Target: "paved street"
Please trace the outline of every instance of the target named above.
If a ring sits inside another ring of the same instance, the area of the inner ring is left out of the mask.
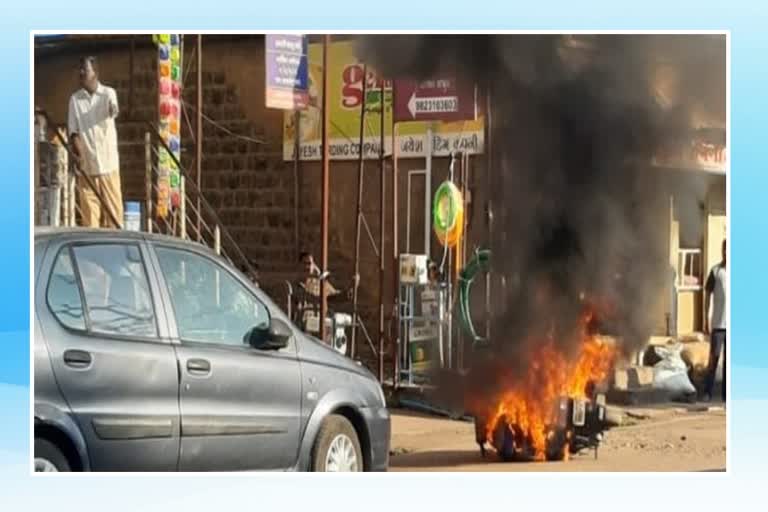
[[[628,410],[633,417],[625,415],[626,425],[609,430],[595,461],[593,452],[584,452],[564,462],[526,463],[500,462],[491,450],[483,460],[474,441],[474,428],[472,423],[439,418],[401,410],[394,411],[392,422],[393,433],[390,471],[662,471],[710,471],[723,470],[726,465],[725,433],[726,429],[726,414],[721,405],[705,408],[670,406],[661,408]]]

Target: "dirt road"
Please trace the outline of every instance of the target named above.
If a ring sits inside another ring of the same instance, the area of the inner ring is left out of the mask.
[[[472,423],[439,418],[401,410],[394,411],[392,419],[392,456],[390,462],[390,471],[658,471],[703,471],[724,470],[726,466],[726,415],[722,407],[700,408],[667,407],[658,409],[629,409],[630,416],[625,416],[625,424],[607,432],[596,461],[593,452],[586,452],[572,457],[570,461],[534,463],[501,463],[490,449],[483,460],[474,439],[474,427]]]

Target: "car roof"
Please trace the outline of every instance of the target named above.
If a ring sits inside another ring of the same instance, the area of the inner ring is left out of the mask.
[[[71,242],[92,242],[107,241],[116,242],[145,241],[161,243],[166,246],[174,246],[180,249],[186,249],[206,256],[219,262],[235,272],[240,274],[250,281],[240,268],[223,254],[217,254],[214,250],[203,243],[166,235],[118,229],[96,228],[36,226],[34,233],[35,243],[40,242],[48,243],[53,240],[64,243]]]
[[[115,229],[70,227],[57,227],[41,226],[35,228],[34,236],[36,241],[51,240],[68,240],[87,241],[103,239],[132,241],[139,241],[143,240],[159,242],[197,250],[203,250],[212,255],[216,254],[203,244],[161,234],[152,234],[144,232]]]

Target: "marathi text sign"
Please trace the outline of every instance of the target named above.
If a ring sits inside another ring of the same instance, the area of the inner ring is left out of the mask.
[[[395,80],[395,87],[396,92],[394,113],[396,122],[409,121],[462,121],[478,119],[476,96],[474,87],[462,87],[452,78],[440,78],[420,82],[409,80]]]
[[[444,128],[433,133],[432,154],[437,157],[445,157],[450,156],[452,152],[461,152],[471,154],[481,154],[483,150],[483,131],[462,132],[460,128],[448,131]],[[426,134],[416,135],[399,135],[395,136],[398,144],[398,158],[422,158],[426,156]],[[359,159],[360,143],[344,138],[331,138],[329,145],[329,152],[332,159],[343,160]],[[320,160],[322,155],[320,141],[302,142],[299,152],[301,160]],[[365,136],[363,145],[364,159],[375,159],[379,157],[380,140],[376,137]],[[294,141],[284,141],[284,160],[293,160]],[[391,136],[385,139],[384,149],[386,155],[390,155],[392,149]]]
[[[680,147],[665,148],[656,155],[653,160],[654,165],[661,167],[672,167],[676,168],[697,170],[721,174],[725,174],[727,169],[728,155],[727,147],[724,145],[694,141],[688,145]]]
[[[329,137],[329,153],[333,160],[354,160],[360,157],[360,118],[363,101],[363,80],[366,81],[366,112],[362,150],[365,158],[378,158],[381,140],[380,132],[382,99],[384,107],[384,154],[392,154],[393,105],[392,82],[380,78],[374,69],[365,66],[357,58],[353,41],[339,41],[331,44],[329,51],[330,124]],[[300,112],[298,126],[300,138],[299,156],[303,160],[321,160],[322,50],[322,44],[310,44],[308,51],[308,85],[309,95],[308,108]],[[433,156],[449,156],[453,150],[473,154],[483,153],[484,143],[484,120],[480,117],[475,120],[452,122],[433,122]],[[427,122],[398,122],[396,140],[399,158],[425,158]],[[288,112],[284,113],[283,151],[285,160],[293,160],[297,125],[294,113]]]
[[[309,100],[308,85],[308,67],[307,42],[305,36],[295,35],[266,34],[266,88],[266,107],[271,108],[289,110],[301,110],[306,108]]]

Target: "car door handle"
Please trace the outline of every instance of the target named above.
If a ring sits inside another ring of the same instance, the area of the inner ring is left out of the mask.
[[[83,368],[87,367],[91,364],[92,360],[91,354],[85,351],[79,350],[68,350],[64,352],[64,360],[65,364],[71,367],[76,368]]]
[[[195,374],[206,374],[210,373],[211,367],[209,361],[202,359],[189,359],[187,362],[187,368],[188,372]]]

